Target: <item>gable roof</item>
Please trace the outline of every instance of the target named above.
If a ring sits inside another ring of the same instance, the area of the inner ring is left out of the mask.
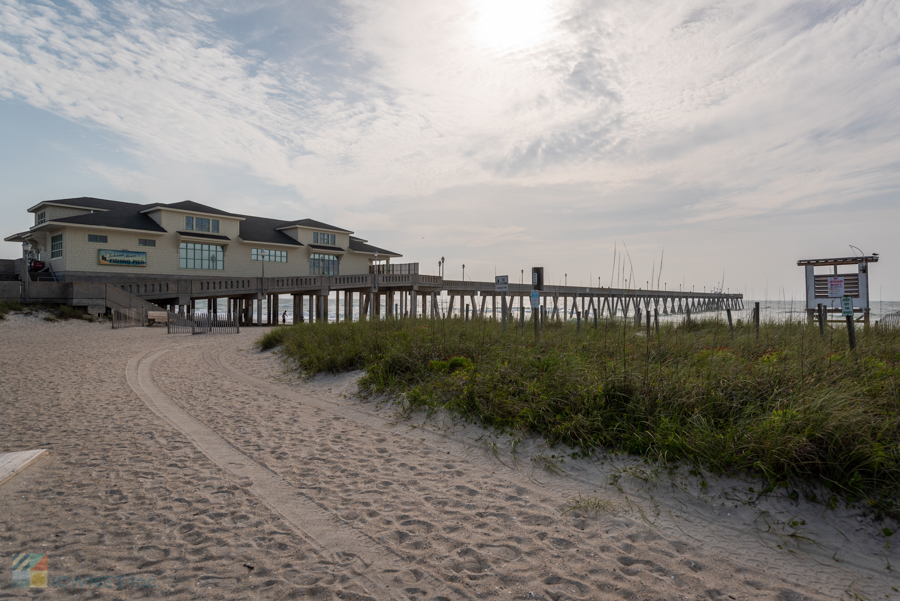
[[[376,252],[384,256],[401,257],[401,254],[397,253],[368,244],[361,239],[351,235],[349,247],[351,251],[357,252],[374,254]]]
[[[212,207],[188,200],[175,203],[155,203],[141,209],[145,212],[149,212],[154,209],[159,208],[165,208],[188,212],[200,213],[239,218],[244,216],[231,213]]]
[[[319,250],[329,251],[342,253],[346,250],[337,246],[326,245],[316,244],[309,244],[309,248]]]
[[[137,207],[141,205],[133,203],[88,197],[73,198],[41,201],[27,210],[33,212],[42,205],[46,204],[53,205],[81,208],[91,210],[98,210],[105,211],[128,207]]]
[[[190,237],[224,241],[229,241],[231,240],[228,236],[216,234],[206,233],[191,231],[177,231],[178,234],[184,237]]]
[[[56,223],[101,226],[165,233],[167,231],[150,217],[139,210],[145,207],[141,205],[134,205],[115,209],[49,220],[45,223],[52,224]]]
[[[352,231],[327,224],[322,222],[307,218],[307,219],[298,220],[282,223],[284,224],[277,229],[283,229],[295,226],[318,229],[321,229],[345,233],[353,233]]]
[[[281,220],[257,217],[246,216],[242,216],[244,220],[240,222],[239,236],[242,240],[250,242],[270,243],[277,244],[297,246],[302,246],[304,245],[279,229],[285,222]]]
[[[309,218],[290,221],[230,213],[207,205],[188,200],[168,204],[162,203],[141,204],[88,197],[42,201],[28,210],[33,212],[43,204],[74,207],[92,211],[92,213],[53,219],[32,227],[29,231],[6,238],[7,241],[17,241],[32,231],[55,224],[66,224],[129,229],[141,231],[163,233],[167,231],[147,214],[155,209],[170,209],[187,212],[231,217],[240,220],[239,237],[245,241],[301,247],[305,245],[282,231],[294,227],[299,227],[352,234],[352,231]],[[384,257],[401,257],[401,254],[367,244],[366,240],[350,235],[349,251],[373,254],[377,252]],[[328,248],[336,251],[340,248],[317,245],[320,248]]]

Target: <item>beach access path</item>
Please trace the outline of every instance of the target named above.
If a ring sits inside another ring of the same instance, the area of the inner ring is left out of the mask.
[[[0,555],[48,553],[50,588],[68,588],[74,598],[95,596],[97,580],[127,596],[247,599],[836,599],[854,593],[873,598],[898,598],[897,554],[878,533],[882,526],[860,512],[750,494],[746,482],[706,477],[707,487],[685,472],[671,475],[630,458],[560,459],[562,450],[544,448],[538,439],[513,441],[444,417],[400,419],[389,404],[356,397],[356,373],[302,381],[285,373],[277,354],[254,351],[252,343],[264,330],[251,328],[230,336],[166,335],[163,328],[110,329],[108,325],[75,321],[50,323],[33,316],[11,315],[0,327],[0,453],[45,447],[49,453],[0,487]],[[0,570],[0,598],[11,594],[11,569]]]

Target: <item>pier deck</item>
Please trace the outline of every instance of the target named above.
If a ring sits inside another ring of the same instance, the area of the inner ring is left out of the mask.
[[[277,310],[277,297],[288,295],[294,296],[294,313],[299,314],[307,301],[310,306],[309,314],[316,320],[325,319],[329,302],[333,302],[338,320],[400,316],[425,317],[442,312],[438,299],[448,297],[449,305],[443,312],[453,314],[468,304],[473,315],[499,314],[502,294],[497,292],[494,282],[447,280],[437,276],[418,274],[363,274],[331,276],[301,276],[294,278],[208,278],[192,280],[163,280],[116,283],[123,290],[152,302],[188,310],[200,299],[213,303],[222,298],[228,299],[229,312],[244,315],[247,324],[255,311],[258,323],[276,323],[275,313],[263,315],[260,300],[267,299],[267,306]],[[542,307],[546,307],[549,315],[569,319],[578,311],[585,316],[596,311],[599,317],[632,316],[639,310],[646,313],[656,310],[661,315],[679,314],[743,308],[743,295],[727,293],[546,285],[540,293]],[[531,285],[510,283],[506,301],[510,309],[529,310]]]

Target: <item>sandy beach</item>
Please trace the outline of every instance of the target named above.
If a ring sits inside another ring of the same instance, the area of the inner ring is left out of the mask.
[[[571,458],[563,448],[547,448],[534,439],[515,440],[442,416],[401,418],[387,400],[358,398],[355,373],[301,380],[286,373],[276,352],[258,353],[251,346],[263,329],[245,329],[238,335],[167,335],[161,327],[112,330],[108,324],[75,321],[50,323],[34,316],[11,315],[0,324],[0,453],[46,447],[50,453],[0,487],[0,555],[49,554],[50,593],[93,598],[100,588],[112,598],[145,597],[255,599],[779,599],[900,599],[900,539],[882,535],[884,526],[859,507],[830,508],[782,493],[759,498],[752,481],[690,474],[686,465],[670,473],[630,457]],[[11,567],[0,570],[0,598],[31,595],[35,589],[11,589]]]

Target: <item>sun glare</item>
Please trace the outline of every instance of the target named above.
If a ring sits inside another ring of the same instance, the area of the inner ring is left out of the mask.
[[[475,0],[474,5],[477,15],[475,25],[475,34],[480,43],[498,50],[516,50],[541,43],[550,29],[552,13],[551,8],[553,0]]]

